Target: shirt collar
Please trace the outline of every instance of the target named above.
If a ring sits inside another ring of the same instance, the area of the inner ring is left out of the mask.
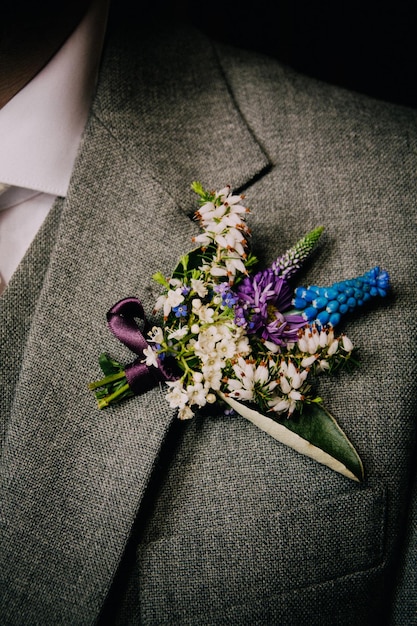
[[[2,182],[55,195],[66,196],[74,162],[87,117],[96,81],[104,36],[108,9],[108,1],[93,0],[87,13],[79,25],[41,72],[37,75],[0,110],[0,178]]]

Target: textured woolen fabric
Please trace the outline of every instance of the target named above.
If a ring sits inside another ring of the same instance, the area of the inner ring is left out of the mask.
[[[415,617],[416,593],[411,574],[416,544],[405,540],[406,521],[410,514],[412,457],[415,452],[415,347],[416,113],[304,78],[266,57],[212,43],[194,30],[172,24],[138,31],[135,25],[111,36],[106,45],[98,89],[66,200],[52,214],[2,298],[1,414],[5,432],[1,464],[1,613],[4,624],[273,624],[404,623],[405,615]],[[358,275],[378,263],[390,271],[393,287],[390,297],[369,307],[345,323],[349,335],[361,351],[361,367],[352,374],[321,382],[320,393],[363,458],[367,480],[361,486],[273,441],[242,418],[206,413],[187,423],[179,423],[159,387],[117,407],[99,412],[87,384],[100,375],[96,359],[103,350],[125,363],[133,358],[106,329],[105,312],[122,297],[138,295],[149,315],[160,290],[150,277],[157,269],[168,275],[198,229],[191,216],[196,200],[188,187],[193,179],[212,189],[228,184],[246,194],[254,247],[262,262],[268,264],[314,226],[326,226],[323,244],[299,280],[323,284]]]

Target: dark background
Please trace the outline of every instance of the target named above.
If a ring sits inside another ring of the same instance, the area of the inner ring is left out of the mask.
[[[369,0],[347,2],[318,2],[303,0],[251,0],[246,4],[233,0],[211,0],[205,3],[182,0],[181,5],[188,13],[192,22],[215,38],[250,49],[255,49],[276,57],[296,70],[334,84],[343,86],[380,99],[417,108],[417,22],[414,16],[415,3],[390,0],[386,3]]]

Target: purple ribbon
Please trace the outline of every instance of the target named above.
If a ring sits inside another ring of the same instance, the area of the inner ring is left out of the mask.
[[[114,336],[139,357],[125,368],[126,380],[134,394],[138,395],[151,389],[161,382],[168,380],[175,380],[176,376],[163,367],[161,362],[158,358],[158,367],[148,366],[142,361],[146,358],[143,350],[150,346],[144,336],[150,329],[150,324],[146,318],[142,304],[137,298],[131,297],[119,301],[108,311],[107,316],[108,325]],[[143,321],[143,330],[141,331],[135,319],[137,318]]]

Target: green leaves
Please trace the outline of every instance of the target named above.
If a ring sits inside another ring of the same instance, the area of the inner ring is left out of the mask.
[[[182,280],[186,277],[191,277],[193,270],[195,270],[211,259],[215,249],[215,245],[211,245],[205,250],[198,248],[192,250],[182,257],[181,258],[173,272],[172,277]]]
[[[106,354],[102,353],[99,358],[99,364],[105,377],[89,384],[89,389],[95,392],[98,408],[103,409],[110,405],[119,403],[121,401],[134,395],[127,382],[123,366],[119,363],[111,358]]]
[[[305,407],[302,414],[278,422],[239,402],[222,394],[218,395],[239,414],[282,443],[353,480],[360,482],[364,480],[364,471],[361,459],[345,434],[330,413],[319,404],[310,404]]]
[[[203,187],[200,182],[196,181],[194,181],[191,185],[191,189],[198,195],[200,199],[200,203],[203,204],[207,202],[210,202],[214,200],[216,196],[215,192],[211,191],[206,191]]]

